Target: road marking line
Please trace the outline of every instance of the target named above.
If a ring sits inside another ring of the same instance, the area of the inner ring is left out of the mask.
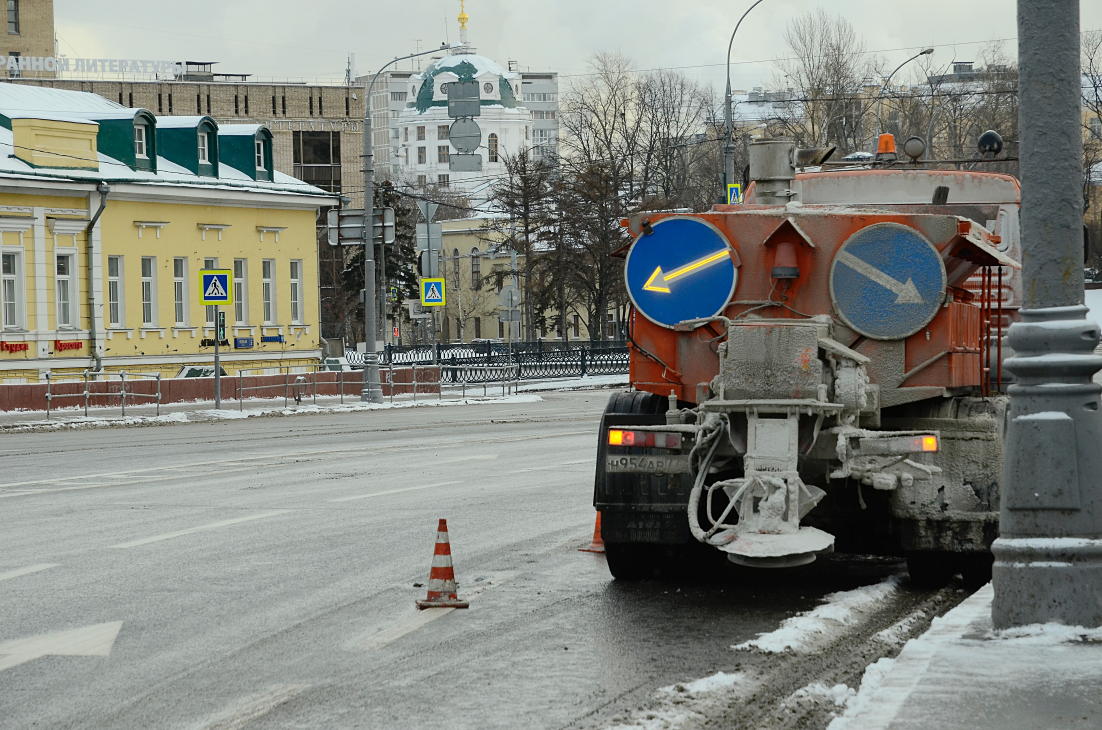
[[[124,622],[118,621],[73,629],[6,642],[0,645],[0,672],[47,655],[63,656],[109,656],[114,642]]]
[[[595,463],[595,457],[591,458],[564,462],[559,464],[535,467],[530,467],[518,470],[501,473],[503,475],[507,475],[518,474],[536,471],[556,469],[563,466],[590,463]]]
[[[351,649],[372,650],[381,648],[439,618],[457,609],[451,608],[428,608],[404,618],[361,641],[352,644]],[[470,600],[502,584],[516,575],[515,570],[490,575],[487,579],[460,589],[461,597],[465,600]]]
[[[279,515],[288,512],[289,510],[275,511],[217,522],[173,532],[110,546],[116,549],[126,549],[186,535],[218,528]]]
[[[335,503],[345,502],[388,495],[451,485],[461,483],[458,481],[447,481],[442,482],[383,491],[327,500],[328,502]]]
[[[60,564],[37,564],[17,569],[4,573],[0,573],[0,581],[6,580],[41,571],[55,567],[59,567]]]
[[[255,720],[268,713],[310,687],[312,685],[283,685],[274,687],[263,693],[243,701],[227,712],[229,714],[202,726],[203,730],[239,730]]]
[[[432,465],[446,464],[478,460],[496,460],[499,456],[499,454],[487,454],[485,455],[474,455],[442,460],[436,460],[432,462]]]

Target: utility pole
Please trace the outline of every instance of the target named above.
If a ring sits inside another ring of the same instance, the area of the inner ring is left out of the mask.
[[[364,276],[365,347],[366,351],[361,396],[361,402],[383,403],[383,397],[379,376],[378,358],[376,348],[378,337],[377,313],[379,306],[377,299],[373,236],[373,153],[371,97],[375,83],[384,70],[395,63],[449,48],[443,43],[440,48],[412,54],[392,60],[380,68],[365,89],[364,148],[364,224],[362,238],[365,253]]]
[[[1018,0],[1022,273],[1024,298],[1021,322],[1010,326],[1009,343],[1015,354],[1004,363],[1014,377],[1005,421],[1005,480],[1001,497],[1000,536],[994,543],[992,619],[996,628],[1051,622],[1089,627],[1102,626],[1102,388],[1092,381],[1093,374],[1102,368],[1102,357],[1092,354],[1100,335],[1099,325],[1085,319],[1084,276],[1080,54],[1080,16],[1078,0]]]

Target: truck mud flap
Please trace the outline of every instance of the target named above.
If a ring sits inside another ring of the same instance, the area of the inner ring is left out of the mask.
[[[678,544],[689,542],[691,537],[684,508],[674,512],[632,512],[603,510],[601,528],[603,540],[607,542]]]

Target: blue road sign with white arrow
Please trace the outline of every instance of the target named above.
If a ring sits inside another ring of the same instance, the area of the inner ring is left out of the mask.
[[[878,223],[862,229],[846,240],[835,255],[830,272],[830,295],[836,312],[848,326],[864,336],[879,340],[896,340],[910,336],[929,324],[943,302],[946,283],[946,272],[941,256],[933,244],[915,229],[898,223]]]
[[[738,257],[720,231],[705,221],[696,218],[670,217],[655,223],[650,234],[645,232],[639,236],[629,251],[625,265],[625,279],[629,296],[640,313],[657,324],[670,328],[682,321],[711,317],[721,312],[731,298],[737,283]]]

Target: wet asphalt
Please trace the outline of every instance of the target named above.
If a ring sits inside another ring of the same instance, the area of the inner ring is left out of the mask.
[[[682,583],[671,579],[625,584],[611,580],[602,555],[579,552],[593,534],[592,481],[596,428],[608,391],[548,393],[540,403],[415,408],[350,414],[247,419],[240,422],[3,435],[0,446],[0,648],[12,641],[110,622],[123,622],[108,656],[44,655],[0,671],[0,728],[587,728],[608,726],[612,717],[642,705],[660,687],[735,668],[742,657],[729,648],[814,605],[826,593],[878,580],[896,568],[882,563],[833,559],[785,573],[730,568],[707,582]],[[460,593],[471,597],[468,609],[422,615],[413,605],[425,592],[437,521],[447,517]],[[44,564],[54,566],[4,579],[4,575]]]

